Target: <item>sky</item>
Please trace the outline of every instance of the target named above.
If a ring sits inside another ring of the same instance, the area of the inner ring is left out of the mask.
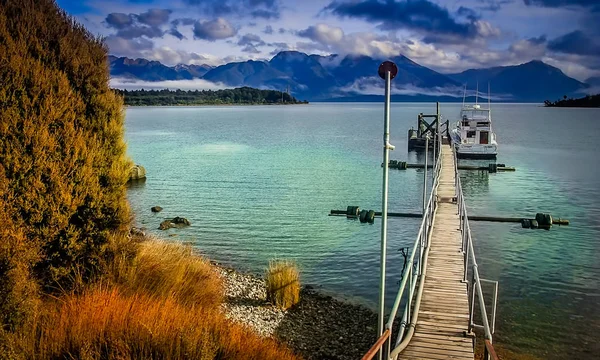
[[[600,76],[600,0],[364,0],[56,0],[59,5],[95,34],[103,36],[112,55],[157,60],[170,66],[181,63],[218,65],[233,61],[268,60],[281,50],[296,50],[311,54],[363,54],[382,59],[402,54],[422,65],[443,73],[461,72],[467,69],[520,64],[536,59],[557,67],[568,75],[581,81]]]

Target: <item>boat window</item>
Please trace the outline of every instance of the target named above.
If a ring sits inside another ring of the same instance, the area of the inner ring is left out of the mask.
[[[476,135],[476,131],[467,131],[467,138],[474,138]]]
[[[468,127],[469,125],[469,121],[464,121],[463,120],[462,125]]]
[[[480,127],[487,127],[489,126],[487,122],[477,122],[477,126]]]

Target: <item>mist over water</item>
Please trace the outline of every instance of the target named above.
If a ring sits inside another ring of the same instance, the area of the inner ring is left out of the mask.
[[[128,194],[138,225],[173,241],[189,241],[211,259],[261,275],[270,258],[293,258],[301,265],[303,283],[375,308],[378,288],[380,224],[366,225],[340,217],[327,217],[330,210],[358,204],[362,209],[381,210],[381,180],[383,105],[370,103],[331,103],[291,106],[127,108],[126,136],[130,158],[146,167],[148,179],[142,186],[131,187]],[[533,104],[492,104],[492,114],[500,152],[498,162],[517,167],[514,173],[461,172],[470,214],[532,217],[540,211],[571,220],[570,227],[554,227],[549,231],[521,229],[519,224],[471,223],[482,278],[500,281],[496,342],[549,359],[593,358],[600,350],[600,260],[600,167],[597,138],[600,134],[599,109],[544,108]],[[420,223],[418,219],[392,219],[389,224],[387,303],[389,307],[397,290],[403,259],[398,249],[412,246]],[[418,112],[435,114],[435,104],[396,103],[392,105],[391,143],[397,146],[390,158],[411,162],[423,162],[422,155],[407,152],[407,129],[415,127]],[[389,211],[418,212],[421,207],[423,171],[411,170],[390,172]],[[157,230],[161,220],[183,215],[193,224],[185,229]],[[442,115],[452,121],[458,117],[460,104],[442,104]],[[156,215],[149,210],[157,204],[165,209]]]

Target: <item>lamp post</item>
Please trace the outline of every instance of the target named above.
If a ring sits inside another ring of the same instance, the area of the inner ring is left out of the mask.
[[[382,196],[381,246],[380,265],[379,305],[378,324],[378,338],[382,335],[384,331],[385,299],[386,254],[388,194],[388,175],[389,151],[394,149],[394,146],[389,143],[390,102],[391,80],[397,75],[398,69],[394,62],[386,61],[379,66],[378,73],[381,78],[385,80],[385,96],[384,119],[383,152],[383,173]],[[382,352],[380,350],[379,355],[379,359],[381,359]]]

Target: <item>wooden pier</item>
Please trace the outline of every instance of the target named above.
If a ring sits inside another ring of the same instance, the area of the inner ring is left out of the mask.
[[[434,219],[426,266],[423,276],[425,276],[424,288],[414,334],[407,347],[399,354],[399,359],[474,359],[473,339],[464,335],[469,329],[469,304],[467,284],[462,281],[464,276],[464,254],[463,256],[458,205],[451,200],[456,197],[454,156],[450,146],[442,145],[440,158],[441,164],[439,185],[437,193],[438,204]]]

